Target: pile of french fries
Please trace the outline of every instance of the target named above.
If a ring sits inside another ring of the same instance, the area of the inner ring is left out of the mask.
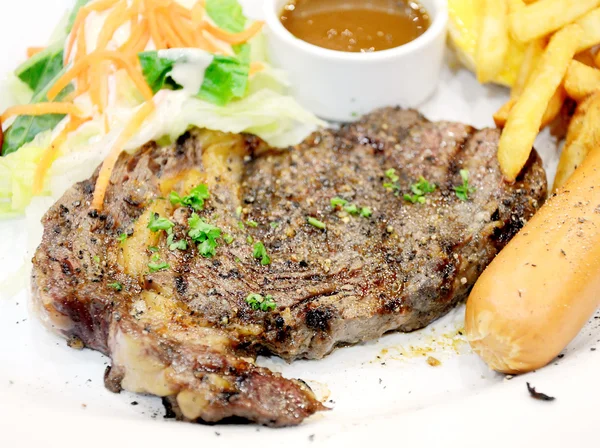
[[[482,0],[484,10],[476,54],[477,76],[482,81],[491,80],[501,69],[509,48],[509,42],[512,38],[526,45],[525,55],[516,82],[512,88],[510,98],[494,115],[495,124],[503,129],[499,145],[498,156],[502,171],[507,181],[514,181],[528,160],[535,140],[540,130],[559,117],[566,103],[576,102],[577,106],[568,124],[566,141],[560,160],[554,185],[555,190],[565,183],[593,147],[600,146],[600,54],[595,47],[600,44],[600,0]]]

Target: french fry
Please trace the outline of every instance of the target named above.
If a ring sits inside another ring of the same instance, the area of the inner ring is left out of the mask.
[[[520,70],[516,81],[511,91],[511,97],[516,98],[521,95],[527,84],[527,83],[532,77],[544,52],[546,45],[545,39],[536,39],[528,44]]]
[[[511,14],[509,20],[511,31],[514,37],[518,40],[523,42],[527,42],[540,37],[545,36],[569,24],[600,5],[600,0],[539,0]]]
[[[600,121],[600,92],[596,92],[581,103],[578,107],[570,123],[567,135],[566,143],[561,154],[553,187],[555,191],[563,185],[583,161],[590,151],[599,149],[600,145],[600,128],[598,124]]]
[[[551,98],[546,109],[542,118],[542,122],[540,128],[540,130],[548,125],[557,118],[560,112],[563,104],[567,96],[566,92],[563,86],[560,84]]]
[[[516,102],[518,97],[516,98],[511,97],[507,102],[502,105],[500,109],[499,109],[494,113],[493,118],[495,123],[498,128],[504,128],[514,105]]]
[[[475,59],[476,61],[476,73],[479,81],[485,83],[493,80],[498,73],[503,69],[506,56],[509,48],[508,19],[508,7],[505,0],[500,1],[496,0],[482,0],[482,17],[480,25],[480,34],[477,43]]]
[[[511,90],[511,94],[510,98],[493,116],[496,126],[502,129],[505,125],[509,114],[516,101],[524,90],[528,80],[530,79],[544,51],[545,43],[545,39],[536,39],[528,44],[524,54],[524,58],[519,70],[516,81]]]
[[[594,46],[600,44],[600,8],[597,8],[586,14],[577,20],[575,23],[581,26],[584,33],[578,52],[581,52]]]
[[[567,95],[563,86],[559,86],[550,100],[542,118],[540,129],[541,129],[548,125],[557,117],[560,112]],[[504,128],[512,110],[518,99],[519,98],[510,98],[493,116],[494,122],[498,128]]]
[[[509,14],[510,14],[517,11],[526,6],[526,2],[523,0],[507,0]]]
[[[584,64],[590,67],[596,68],[596,63],[594,57],[594,55],[591,49],[588,49],[577,54],[574,58],[574,60]]]
[[[568,25],[556,33],[551,39],[541,59],[540,65],[535,74],[513,107],[499,142],[498,157],[503,174],[508,181],[514,181],[527,161],[531,152],[536,137],[542,124],[544,114],[552,98],[564,77],[570,62],[575,54],[581,40],[582,30],[578,25]],[[546,0],[540,0],[540,4]]]
[[[579,102],[583,100],[595,91],[600,89],[600,70],[588,66],[578,61],[572,61],[569,65],[564,81],[564,87],[569,97]]]

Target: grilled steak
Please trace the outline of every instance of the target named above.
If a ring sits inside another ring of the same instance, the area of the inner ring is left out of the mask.
[[[296,148],[273,150],[254,137],[193,130],[166,148],[150,143],[133,155],[122,154],[113,173],[103,212],[88,209],[97,176],[72,187],[44,216],[45,234],[35,256],[32,283],[39,311],[55,330],[113,358],[105,379],[108,389],[149,393],[164,397],[180,418],[211,422],[234,416],[273,426],[291,425],[324,408],[303,381],[288,379],[252,363],[258,353],[272,353],[288,360],[323,357],[337,346],[376,338],[391,330],[411,331],[427,325],[463,300],[484,268],[541,205],[546,195],[545,173],[535,151],[516,184],[503,183],[496,158],[499,130],[477,130],[463,124],[429,121],[414,111],[384,108],[340,129],[317,132]],[[223,232],[213,257],[205,257],[188,234],[193,209],[166,200],[172,190],[183,196],[199,184],[207,184],[211,195],[198,215]],[[187,241],[187,250],[169,249],[166,231],[151,232],[147,224],[158,215],[174,222],[172,241]],[[247,302],[248,294],[273,295],[274,309]],[[410,189],[422,176],[437,187],[425,196]],[[454,188],[464,183],[459,171],[468,169],[470,194],[459,198]],[[264,243],[270,261],[253,252],[258,241]],[[330,200],[336,196],[348,203],[333,207]],[[402,196],[415,194],[413,203]]]

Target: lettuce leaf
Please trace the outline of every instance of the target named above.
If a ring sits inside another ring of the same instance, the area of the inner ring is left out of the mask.
[[[291,97],[282,95],[269,89],[262,89],[239,100],[233,101],[224,106],[218,105],[192,97],[183,91],[162,91],[157,94],[157,109],[152,118],[146,122],[140,131],[126,146],[126,150],[134,150],[149,141],[158,141],[173,142],[190,127],[196,127],[233,133],[250,133],[258,136],[274,147],[284,147],[298,143],[313,131],[324,123],[302,107]]]
[[[198,96],[200,98],[215,104],[223,106],[235,99],[243,98],[247,92],[250,68],[250,46],[246,44],[238,48],[236,57],[217,55],[214,58],[213,62],[207,69],[205,73],[205,78]]]
[[[147,51],[138,54],[138,56],[142,69],[143,74],[148,84],[154,93],[155,93],[164,88],[166,83],[171,88],[180,88],[169,76],[177,60],[158,56],[158,51]]]
[[[242,45],[236,48],[236,56],[229,56],[215,55],[205,71],[203,81],[197,96],[206,101],[223,106],[235,99],[243,98],[247,94],[250,66],[250,45]],[[170,75],[179,60],[186,64],[185,58],[175,50],[172,57],[167,56],[169,51],[149,51],[138,54],[144,77],[154,93],[162,89],[178,90],[182,88]]]
[[[34,94],[39,92],[52,81],[63,68],[63,49],[64,45],[61,41],[51,45],[39,53],[29,59],[15,70],[15,75],[30,87]]]
[[[37,116],[19,116],[7,130],[4,134],[4,139],[2,147],[2,157],[17,151],[24,145],[32,141],[36,136],[42,132],[53,129],[64,117],[64,115],[52,114]],[[42,102],[47,100],[47,92],[54,83],[66,70],[62,68],[56,75],[45,87],[33,96],[32,103]],[[58,102],[74,89],[70,84],[57,97]]]
[[[54,83],[65,71],[63,60],[64,52],[64,42],[56,42],[31,58],[16,69],[15,75],[33,91],[32,103],[42,102],[47,100],[46,96],[49,89]],[[39,116],[19,116],[7,130],[4,135],[4,139],[0,154],[5,156],[14,152],[27,143],[32,141],[39,133],[52,129],[63,119],[65,115],[50,114]],[[68,86],[56,97],[59,101],[67,94],[73,90],[72,86]]]
[[[206,0],[206,9],[207,13],[217,26],[229,32],[236,33],[243,31],[246,24],[246,19],[241,6],[237,0]]]
[[[8,157],[4,157],[0,158],[0,216],[5,217],[12,217],[19,213],[22,213],[31,200],[33,179],[37,164],[44,151],[44,144],[32,144],[25,150],[17,152]]]

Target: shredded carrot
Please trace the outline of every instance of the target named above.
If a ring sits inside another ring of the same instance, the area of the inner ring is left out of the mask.
[[[117,65],[125,69],[140,91],[148,101],[153,95],[142,74],[137,70],[134,65],[122,55],[115,51],[104,51],[96,51],[88,55],[77,62],[58,80],[48,92],[47,96],[49,100],[53,100],[65,87],[83,71],[92,65],[106,59],[110,60]]]
[[[51,114],[68,114],[82,117],[83,113],[78,107],[71,103],[48,102],[46,103],[39,103],[13,106],[5,110],[5,112],[1,115],[0,119],[3,123],[8,119],[14,116],[23,115],[35,116]]]
[[[100,114],[103,114],[108,102],[108,79],[109,67],[106,66],[106,61],[104,61],[92,67],[91,72],[92,81],[89,89],[90,97],[92,104],[96,106]]]
[[[176,25],[176,19],[171,17],[171,26],[179,30],[179,33],[182,37],[188,47],[194,47],[198,46],[198,42],[196,38],[196,32],[193,25],[189,21],[185,20],[181,20],[178,24],[179,26]]]
[[[203,28],[199,30],[201,36],[205,42],[201,48],[210,53],[219,54],[223,54],[232,55],[234,54],[229,45],[225,46],[222,43],[218,42],[216,38],[205,30]]]
[[[150,0],[150,1],[156,9],[157,8],[163,8],[171,6],[173,2],[173,0]]]
[[[199,28],[193,31],[194,42],[194,46],[198,48],[203,49],[206,51],[215,53],[219,51],[204,35],[202,29]]]
[[[126,42],[121,45],[118,50],[120,52],[126,53],[130,52],[141,37],[144,32],[144,27],[145,19],[138,21],[137,17],[134,16],[131,21],[131,31],[129,36]]]
[[[157,18],[161,19],[161,28],[163,32],[166,39],[167,45],[170,48],[182,48],[186,46],[177,33],[171,26],[169,22],[169,14],[164,12],[161,10],[156,11]]]
[[[27,57],[30,58],[37,54],[41,52],[46,48],[44,47],[29,47],[27,50]]]
[[[96,50],[100,50],[105,49],[115,32],[130,18],[133,13],[132,10],[127,10],[127,2],[121,2],[112,9],[105,20],[102,28],[98,36]]]
[[[151,36],[157,50],[164,49],[167,47],[162,36],[160,32],[160,28],[157,21],[156,12],[152,3],[148,0],[146,0],[145,5],[146,9],[146,13],[148,17],[149,28]]]
[[[85,29],[81,27],[77,40],[77,49],[76,54],[74,59],[75,63],[87,55],[87,45]],[[79,77],[77,83],[77,95],[78,95],[88,90],[89,86],[87,72],[82,72]]]
[[[132,16],[133,11],[127,9],[127,2],[120,2],[110,12],[105,20],[97,40],[96,51],[100,51],[105,49],[116,31]],[[106,106],[108,97],[108,88],[106,76],[108,70],[103,61],[91,69],[91,81],[89,90],[91,101],[97,108],[99,113],[102,114]]]
[[[223,41],[233,45],[244,43],[246,42],[260,32],[265,22],[255,22],[249,27],[242,32],[233,34],[221,29],[216,27],[209,23],[205,21],[202,26],[207,31],[215,37]]]
[[[168,6],[169,10],[172,11],[183,18],[190,20],[192,19],[192,14],[190,10],[184,7],[175,1],[172,1]]]
[[[194,47],[195,43],[194,32],[194,26],[190,19],[183,17],[178,17],[175,12],[171,12],[169,19],[169,22],[172,28],[174,28],[176,32],[178,32],[183,41],[190,47]]]
[[[75,130],[84,123],[90,120],[91,118],[84,119],[72,118],[70,120],[56,138],[52,142],[49,148],[44,153],[36,168],[34,176],[33,186],[32,190],[34,195],[39,195],[42,191],[45,178],[48,171],[55,158],[59,148],[66,140],[69,133]]]
[[[138,110],[127,124],[119,136],[117,140],[111,149],[109,154],[102,164],[96,183],[91,208],[100,211],[102,210],[106,193],[110,180],[111,175],[118,158],[122,151],[125,144],[132,138],[142,125],[146,118],[155,110],[154,101],[148,101]]]
[[[131,51],[134,55],[135,60],[139,65],[139,59],[137,58],[137,54],[145,50],[151,37],[147,22],[145,20],[141,26],[143,30],[142,36],[138,40],[133,47]]]
[[[83,25],[89,14],[88,10],[85,7],[80,9],[73,24],[72,30],[66,45],[65,54],[65,60],[69,61],[71,56],[76,38],[81,39],[80,33],[83,28]]]
[[[191,20],[196,24],[201,24],[204,18],[205,14],[205,5],[203,1],[197,1],[193,7],[191,13]]]
[[[142,11],[142,0],[133,0],[132,2],[131,9],[133,13],[133,17],[136,18]]]
[[[109,77],[113,69],[109,64],[105,63],[105,64],[100,65],[101,69],[101,77],[98,81],[100,85],[99,89],[100,95],[100,110],[103,114],[108,105],[109,97]]]
[[[79,11],[74,22],[70,36],[66,45],[65,56],[65,60],[69,62],[74,45],[75,39],[79,34],[80,28],[83,27],[88,16],[92,11],[101,12],[111,7],[121,0],[97,0],[97,1],[82,7]]]
[[[191,27],[186,25],[186,20],[176,17],[174,12],[167,10],[163,10],[163,27],[167,27],[175,33],[181,44],[181,45],[175,47],[193,47],[195,43],[195,40],[193,35],[193,31]]]

